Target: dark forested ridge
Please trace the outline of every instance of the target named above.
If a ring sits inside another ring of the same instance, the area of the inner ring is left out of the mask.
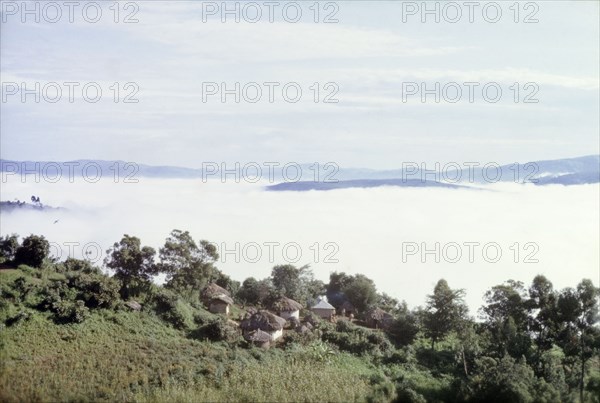
[[[468,312],[464,290],[454,289],[443,279],[438,281],[430,295],[423,296],[423,306],[411,309],[396,297],[379,292],[371,279],[361,274],[331,273],[328,284],[314,278],[309,266],[276,265],[267,279],[247,278],[240,284],[215,267],[218,256],[214,246],[206,241],[196,242],[188,232],[174,230],[159,250],[143,245],[138,237],[125,235],[108,250],[103,268],[95,267],[87,260],[54,261],[49,257],[50,244],[44,237],[32,235],[22,239],[15,235],[0,238],[0,318],[1,350],[0,401],[362,401],[385,402],[600,402],[600,330],[598,326],[598,290],[589,279],[574,282],[573,288],[555,290],[549,278],[539,274],[528,284],[510,280],[490,287],[479,312]],[[162,287],[152,281],[159,273],[167,277]]]

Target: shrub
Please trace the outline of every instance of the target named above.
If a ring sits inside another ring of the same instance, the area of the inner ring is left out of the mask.
[[[4,321],[7,326],[12,326],[26,321],[30,319],[31,316],[29,312],[23,311],[19,311],[19,312]]]
[[[38,307],[42,309],[47,310],[54,313],[54,320],[58,323],[82,323],[89,315],[89,309],[85,306],[85,302],[81,299],[77,299],[77,290],[68,286],[65,281],[53,281],[45,286],[41,291],[42,299]]]
[[[62,300],[53,304],[53,311],[55,312],[57,321],[60,323],[80,323],[84,321],[89,315],[89,309],[85,305],[84,301],[80,300],[77,300],[74,302],[66,300]]]
[[[177,294],[169,290],[163,289],[159,289],[152,297],[152,301],[154,306],[155,312],[165,321],[178,329],[190,329],[193,327],[194,317],[191,307],[180,300]]]
[[[336,330],[339,332],[345,332],[349,333],[355,330],[356,326],[351,323],[350,321],[346,320],[338,320],[336,324]]]
[[[366,397],[368,402],[378,402],[393,401],[396,396],[396,390],[395,386],[388,378],[381,374],[373,374],[370,378],[371,390],[370,394]]]
[[[40,296],[39,293],[39,285],[30,278],[20,276],[13,281],[12,286],[8,285],[5,288],[11,288],[11,292],[1,293],[6,295],[13,303],[24,303],[29,306],[34,306],[38,304]]]
[[[193,314],[193,321],[196,325],[200,326],[208,323],[215,319],[216,315],[213,314],[201,308]]]
[[[191,333],[191,337],[202,340],[219,341],[224,341],[230,343],[232,343],[238,340],[240,335],[237,329],[230,325],[226,319],[222,317],[216,317],[216,318],[201,326]]]
[[[20,264],[17,268],[17,269],[30,276],[35,277],[39,274],[39,271],[30,266],[29,266],[25,264]]]
[[[0,237],[0,257],[4,261],[10,261],[14,259],[19,246],[18,237],[15,233],[11,235],[7,235],[4,237]]]
[[[69,257],[64,262],[60,263],[54,265],[56,271],[64,273],[71,272],[79,272],[87,274],[101,274],[100,269],[92,265],[89,261],[85,260],[77,259]]]
[[[15,255],[15,262],[18,264],[24,264],[35,267],[40,267],[49,254],[50,244],[43,236],[31,235],[24,239],[22,244],[17,249]]]
[[[84,301],[85,305],[90,308],[105,308],[112,309],[119,303],[120,299],[119,289],[120,285],[117,281],[102,274],[98,275],[83,274],[78,273],[67,277],[69,286],[75,288],[78,292],[77,298]]]
[[[373,354],[378,355],[391,353],[394,349],[391,343],[383,333],[374,331],[357,326],[347,321],[338,321],[335,327],[331,324],[323,322],[319,324],[319,328],[323,331],[323,340],[336,345],[342,350],[347,351],[353,354],[361,355],[366,354]]]

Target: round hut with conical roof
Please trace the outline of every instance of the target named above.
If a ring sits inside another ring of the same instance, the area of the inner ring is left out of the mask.
[[[221,287],[214,283],[211,283],[202,290],[200,294],[201,299],[210,312],[215,313],[222,313],[229,314],[230,306],[234,304],[229,292],[225,289]]]
[[[285,319],[265,310],[261,310],[241,322],[240,327],[244,335],[253,331],[260,330],[268,333],[271,337],[271,342],[279,338],[283,335],[283,328],[286,323]]]
[[[244,334],[244,339],[249,342],[258,347],[266,349],[270,348],[270,343],[272,339],[270,334],[264,331],[259,329],[251,331]]]
[[[272,304],[272,309],[277,312],[279,316],[287,320],[294,318],[299,319],[299,311],[304,308],[301,304],[289,298],[285,297],[281,297]]]
[[[218,295],[222,294],[231,297],[230,292],[225,289],[221,287],[215,283],[210,283],[201,290],[200,296],[203,303],[208,306],[212,298]]]

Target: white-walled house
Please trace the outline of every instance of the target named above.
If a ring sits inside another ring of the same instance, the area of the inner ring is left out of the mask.
[[[211,298],[208,308],[211,313],[223,313],[229,316],[230,309],[230,305],[233,305],[234,301],[228,296],[223,294],[219,294]]]
[[[260,330],[267,333],[271,336],[271,340],[274,341],[283,336],[283,328],[286,322],[285,319],[265,310],[261,310],[245,319],[241,322],[240,327],[245,335],[256,330]]]
[[[303,307],[301,304],[289,298],[285,297],[282,297],[273,303],[273,308],[279,315],[281,317],[287,320],[294,318],[299,319],[299,312]]]
[[[324,319],[330,319],[335,315],[336,309],[324,299],[321,299],[318,303],[311,308],[311,311],[320,317]]]

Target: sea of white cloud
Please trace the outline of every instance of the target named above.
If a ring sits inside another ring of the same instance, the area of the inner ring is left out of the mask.
[[[197,239],[205,239],[218,244],[222,256],[217,266],[236,280],[267,277],[273,265],[291,263],[298,265],[310,264],[317,278],[327,281],[330,272],[363,273],[373,279],[380,290],[408,303],[412,307],[422,305],[438,279],[446,278],[452,288],[465,288],[471,312],[475,316],[485,290],[508,279],[520,280],[528,284],[536,274],[544,274],[559,288],[576,285],[582,278],[591,278],[598,286],[600,230],[599,225],[599,184],[563,187],[508,184],[489,185],[480,190],[462,189],[394,188],[351,189],[322,192],[266,192],[263,184],[229,183],[140,178],[138,183],[116,183],[104,179],[96,183],[60,181],[56,183],[38,183],[29,179],[23,183],[16,175],[2,183],[2,200],[27,200],[34,194],[46,205],[65,207],[61,210],[2,212],[0,234],[42,234],[53,243],[53,253],[66,258],[71,247],[73,256],[80,258],[86,244],[91,258],[101,263],[103,256],[95,256],[97,249],[106,250],[124,234],[139,236],[143,244],[158,248],[172,229],[188,230]]]

